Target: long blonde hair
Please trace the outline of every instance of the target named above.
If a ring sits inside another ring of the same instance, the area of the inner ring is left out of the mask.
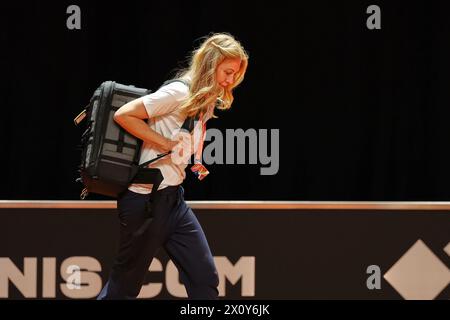
[[[190,82],[189,96],[180,107],[181,112],[187,116],[195,116],[201,112],[205,113],[213,103],[217,109],[225,110],[231,107],[233,100],[232,90],[242,82],[248,65],[248,55],[242,46],[232,35],[225,33],[216,33],[206,37],[198,48],[191,53],[189,66],[185,69],[178,72],[175,78],[186,80]],[[216,70],[218,65],[227,58],[239,58],[241,62],[239,71],[235,75],[234,82],[226,88],[221,87],[216,80]]]

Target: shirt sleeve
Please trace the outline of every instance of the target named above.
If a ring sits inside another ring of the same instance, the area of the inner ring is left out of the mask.
[[[186,98],[189,92],[189,90],[187,86],[181,82],[176,81],[164,86],[160,88],[155,92],[150,94],[143,97],[143,103],[145,107],[147,113],[150,118],[162,116],[170,113],[176,110]]]

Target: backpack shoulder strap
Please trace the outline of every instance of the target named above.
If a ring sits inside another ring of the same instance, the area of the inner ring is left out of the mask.
[[[160,88],[171,83],[176,82],[180,82],[184,84],[188,87],[190,87],[190,82],[188,80],[182,79],[169,79],[171,80],[166,80],[161,86]]]

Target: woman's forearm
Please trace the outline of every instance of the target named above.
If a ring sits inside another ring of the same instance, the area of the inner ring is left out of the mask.
[[[133,116],[127,115],[115,115],[114,119],[121,127],[134,136],[142,140],[147,143],[151,144],[164,152],[171,150],[170,140],[161,135],[149,127],[147,123],[143,120]]]

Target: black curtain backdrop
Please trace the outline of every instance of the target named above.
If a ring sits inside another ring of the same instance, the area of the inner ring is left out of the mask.
[[[75,182],[80,152],[76,149],[82,130],[73,125],[73,118],[84,108],[97,85],[107,80],[154,89],[171,76],[177,67],[185,66],[186,56],[199,42],[199,38],[211,32],[229,32],[242,42],[251,57],[246,80],[235,90],[235,103],[230,111],[216,113],[219,117],[208,122],[210,129],[280,129],[279,172],[274,176],[260,176],[261,165],[209,165],[210,175],[200,183],[188,170],[184,184],[187,200],[450,200],[449,104],[449,57],[450,21],[446,1],[302,1],[295,2],[131,1],[120,2],[65,1],[5,1],[0,4],[1,60],[1,146],[2,176],[0,199],[78,199],[82,186]],[[381,7],[381,31],[366,28],[367,6],[375,4]],[[73,3],[81,7],[81,30],[67,30],[67,7]],[[89,199],[105,199],[94,195]]]

